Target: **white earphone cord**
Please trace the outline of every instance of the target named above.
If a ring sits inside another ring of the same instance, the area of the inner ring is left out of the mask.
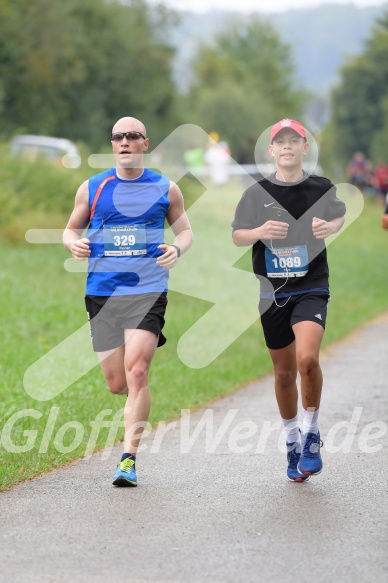
[[[280,308],[285,306],[288,302],[289,301],[291,296],[289,296],[283,304],[279,305],[276,300],[275,294],[282,288],[287,284],[289,277],[289,271],[286,263],[285,270],[286,268],[286,280],[283,284],[273,291],[273,299],[276,306]],[[276,255],[274,248],[273,249],[272,238],[270,241],[272,253]]]
[[[275,295],[279,290],[287,284],[289,277],[289,271],[287,265],[285,266],[286,270],[286,281],[278,288],[273,292],[273,299],[275,303],[276,306],[280,308],[285,306],[288,302],[289,301],[291,296],[289,296],[285,302],[281,305],[278,304],[276,300]],[[280,174],[283,180],[283,182],[287,182],[286,181],[283,174],[278,166],[276,162],[275,154],[273,153],[271,154],[275,157],[274,158],[276,169]],[[274,254],[275,254],[272,242],[272,238],[270,242],[271,244],[271,249]]]

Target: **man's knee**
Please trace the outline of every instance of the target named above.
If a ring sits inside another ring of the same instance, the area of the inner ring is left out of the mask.
[[[301,376],[311,375],[316,372],[319,367],[319,359],[317,355],[308,353],[301,355],[297,358],[297,364],[298,370]]]
[[[294,384],[296,380],[296,375],[294,371],[289,369],[276,369],[276,367],[274,373],[277,385],[281,388],[289,389],[290,385],[294,385]]]
[[[137,363],[129,368],[126,375],[127,377],[127,383],[130,388],[136,390],[140,390],[144,387],[148,387],[148,375],[149,367],[144,363]]]
[[[112,374],[110,375],[105,375],[105,380],[109,390],[113,394],[122,395],[128,393],[126,378],[116,375]]]

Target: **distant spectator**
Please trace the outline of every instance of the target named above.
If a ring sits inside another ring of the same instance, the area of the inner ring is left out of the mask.
[[[184,160],[189,171],[193,171],[204,166],[204,151],[202,147],[194,144],[184,152]]]
[[[366,196],[370,198],[374,198],[377,194],[375,186],[374,170],[373,163],[369,160],[365,160],[365,164],[364,181],[363,189]]]
[[[388,230],[388,192],[385,199],[385,211],[382,217],[382,221],[381,224],[382,228]]]
[[[388,165],[381,161],[379,161],[376,167],[374,174],[374,186],[376,190],[379,202],[383,205],[385,204],[385,200],[388,193]]]
[[[209,168],[209,175],[214,185],[219,186],[225,185],[229,177],[228,166],[231,161],[229,146],[226,142],[222,142],[218,143],[214,138],[218,135],[214,132],[210,135],[211,139],[204,156],[205,163]]]
[[[351,182],[356,186],[362,189],[366,183],[367,161],[363,153],[357,150],[349,163],[347,169],[347,175]]]

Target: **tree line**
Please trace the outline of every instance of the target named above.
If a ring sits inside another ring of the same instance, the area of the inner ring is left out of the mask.
[[[0,130],[5,140],[17,133],[32,133],[59,136],[83,142],[91,149],[100,149],[109,143],[110,130],[115,120],[124,115],[132,115],[144,121],[155,145],[181,123],[196,123],[208,132],[215,131],[228,142],[235,158],[245,161],[253,158],[254,145],[261,132],[278,119],[287,116],[303,120],[309,97],[297,84],[292,50],[268,22],[254,16],[248,21],[239,21],[217,36],[211,45],[202,45],[193,62],[194,80],[186,91],[179,90],[172,79],[175,50],[171,42],[171,32],[177,24],[179,15],[161,5],[150,7],[145,0],[23,0],[0,0]],[[349,60],[340,72],[340,81],[332,95],[332,120],[323,134],[324,149],[345,161],[358,147],[371,157],[387,149],[388,103],[388,14],[378,21],[362,55]]]
[[[135,113],[163,131],[164,122],[173,115],[174,88],[171,79],[172,48],[163,40],[170,16],[162,8],[150,10],[144,1],[136,0],[127,5],[117,1],[85,0],[2,0],[0,6],[0,114],[2,131],[7,134],[20,131],[40,134],[55,135],[83,141],[93,148],[105,143],[114,120],[129,113]]]
[[[60,136],[85,143],[91,148],[98,148],[107,143],[113,121],[124,115],[132,115],[143,120],[156,143],[181,123],[196,123],[209,132],[216,131],[231,143],[234,153],[242,149],[278,116],[300,114],[299,92],[293,90],[291,53],[269,26],[256,19],[249,24],[220,35],[213,47],[203,47],[194,64],[196,79],[189,91],[182,95],[172,81],[174,50],[169,40],[171,29],[177,24],[177,14],[161,6],[151,8],[144,0],[121,1],[91,0],[2,0],[0,4],[0,111],[1,131],[5,137],[21,132]]]

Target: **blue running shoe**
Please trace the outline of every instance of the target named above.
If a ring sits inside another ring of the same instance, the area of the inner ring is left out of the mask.
[[[135,467],[135,460],[128,458],[126,458],[118,464],[116,472],[114,476],[113,485],[117,486],[126,487],[132,487],[137,486],[137,477]]]
[[[319,431],[318,434],[312,433],[307,433],[306,435],[302,435],[302,451],[299,462],[297,465],[297,469],[300,474],[304,476],[317,475],[322,471],[323,464],[319,449],[323,446],[323,442],[321,441]]]
[[[288,463],[287,472],[287,480],[294,482],[304,482],[310,479],[310,475],[305,476],[300,474],[297,469],[297,467],[300,457],[301,446],[299,442],[292,443],[287,443],[287,459]]]

